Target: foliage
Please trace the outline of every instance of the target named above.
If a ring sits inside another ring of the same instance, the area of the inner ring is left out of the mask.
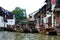
[[[27,19],[26,10],[19,7],[17,7],[11,12],[15,14],[15,17],[17,21]]]

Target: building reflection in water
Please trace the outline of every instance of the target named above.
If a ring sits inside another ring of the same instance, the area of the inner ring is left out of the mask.
[[[2,31],[4,32],[0,32],[0,40],[59,40],[60,38],[60,36],[56,36],[50,35],[51,36],[47,35],[42,35],[37,33],[33,34],[35,33],[22,33],[14,32],[10,32],[4,31],[6,32]]]

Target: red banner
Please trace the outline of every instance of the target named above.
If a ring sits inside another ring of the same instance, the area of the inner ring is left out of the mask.
[[[55,1],[57,0],[51,0],[51,4],[55,4]]]

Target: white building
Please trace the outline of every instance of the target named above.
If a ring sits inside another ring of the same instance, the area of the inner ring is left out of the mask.
[[[15,15],[8,11],[9,12],[9,16],[6,16],[7,22],[4,22],[5,15],[3,10],[4,10],[6,9],[1,9],[3,7],[0,7],[0,23],[0,27],[7,27],[7,25],[15,25]],[[1,10],[2,10],[2,11],[1,12]]]
[[[7,25],[15,25],[15,18],[11,19],[7,19],[7,22],[5,22],[4,23],[3,18],[4,17],[0,16],[0,27],[7,27]]]

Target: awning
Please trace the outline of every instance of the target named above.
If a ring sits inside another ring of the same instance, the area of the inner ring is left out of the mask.
[[[55,11],[60,11],[60,8],[55,8]]]

